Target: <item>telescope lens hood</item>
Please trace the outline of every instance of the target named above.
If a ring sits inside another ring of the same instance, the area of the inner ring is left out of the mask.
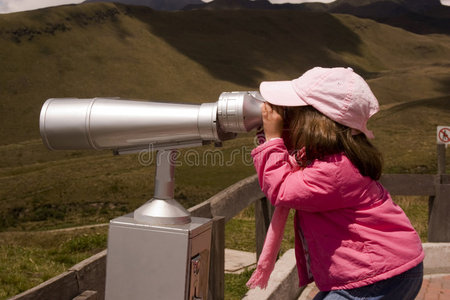
[[[261,97],[258,92],[225,92],[221,94],[217,103],[217,116],[220,127],[224,132],[243,133],[248,132],[262,125],[261,106],[263,102]]]

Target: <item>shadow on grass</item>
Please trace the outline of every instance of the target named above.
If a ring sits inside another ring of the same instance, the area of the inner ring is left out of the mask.
[[[129,7],[127,12],[146,24],[151,32],[164,40],[183,54],[205,67],[215,78],[235,83],[241,85],[256,86],[263,77],[262,70],[266,70],[289,76],[298,76],[303,72],[314,66],[341,66],[345,62],[332,53],[350,53],[359,55],[360,38],[352,31],[344,25],[334,16],[328,14],[293,11],[259,11],[251,10],[217,11],[158,12],[142,8]]]
[[[385,111],[375,118],[378,120],[395,115],[399,115],[401,113],[407,113],[412,110],[419,110],[422,108],[430,108],[435,109],[441,113],[446,112],[450,112],[449,98],[446,96],[442,97],[422,99],[401,103],[390,108],[389,110]],[[406,119],[410,117],[408,116]]]

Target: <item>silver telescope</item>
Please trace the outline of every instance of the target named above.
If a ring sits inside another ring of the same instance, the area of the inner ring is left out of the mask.
[[[199,146],[211,142],[220,144],[222,141],[234,138],[239,133],[248,132],[262,125],[261,108],[263,99],[258,92],[223,92],[217,102],[199,104],[201,105],[123,100],[112,98],[94,98],[90,99],[60,98],[48,99],[43,105],[40,116],[40,131],[43,142],[51,150],[111,149],[118,154],[137,152],[144,150],[157,150],[157,158],[155,181],[155,193],[153,198],[134,211],[134,218],[138,223],[153,224],[185,224],[191,222],[190,214],[174,198],[174,165],[171,159],[171,151],[179,148]]]
[[[106,98],[78,99],[74,98],[59,98],[47,99],[42,108],[40,118],[40,131],[43,142],[51,150],[111,149],[120,153],[139,151],[145,149],[149,149],[149,145],[154,149],[173,149],[201,145],[208,142],[219,142],[233,138],[240,132],[249,132],[262,124],[260,107],[263,100],[258,92],[223,92],[216,103],[204,103],[200,105],[156,102],[135,101]]]

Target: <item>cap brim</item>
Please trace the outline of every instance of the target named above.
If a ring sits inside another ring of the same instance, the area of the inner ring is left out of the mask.
[[[366,128],[364,128],[366,129],[362,131],[366,136],[366,137],[370,139],[374,139],[375,137],[372,131],[371,131]]]
[[[294,89],[291,81],[267,81],[260,84],[260,93],[265,100],[270,103],[275,105],[282,106],[304,106],[309,105],[301,99]]]

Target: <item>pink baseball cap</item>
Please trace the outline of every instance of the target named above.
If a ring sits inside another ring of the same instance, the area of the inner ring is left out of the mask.
[[[300,77],[291,81],[270,81],[262,82],[260,86],[260,93],[266,101],[272,104],[280,106],[305,106],[310,105],[334,121],[346,126],[364,133],[369,138],[374,138],[373,132],[367,129],[367,122],[372,115],[379,111],[379,105],[377,100],[365,80],[350,68],[326,68],[316,67],[307,71]]]

